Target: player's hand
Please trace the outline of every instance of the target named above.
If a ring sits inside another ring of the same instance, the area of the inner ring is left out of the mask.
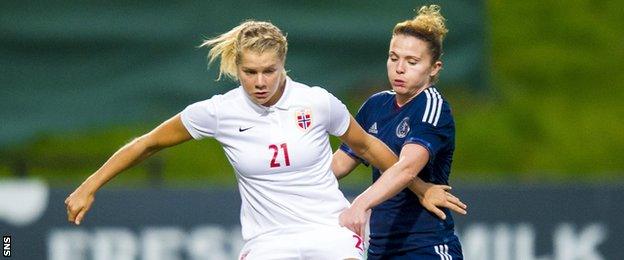
[[[421,205],[429,211],[435,214],[441,219],[446,219],[446,215],[439,207],[444,207],[463,215],[467,214],[467,206],[463,203],[456,197],[450,193],[451,187],[446,185],[432,185],[425,191],[424,196],[419,198]]]
[[[72,193],[66,198],[65,203],[68,217],[68,221],[73,223],[76,225],[80,225],[81,222],[90,208],[94,201],[95,197],[93,193],[84,191],[79,187]]]
[[[339,219],[339,224],[342,226],[347,228],[355,233],[361,237],[364,237],[367,223],[370,215],[370,210],[361,209],[353,205],[347,209],[340,214]]]

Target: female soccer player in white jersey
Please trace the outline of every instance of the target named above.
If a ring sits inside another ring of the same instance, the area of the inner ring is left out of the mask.
[[[388,186],[375,189],[381,194],[397,192],[415,177],[390,168],[396,157],[382,142],[368,134],[358,125],[341,102],[321,87],[310,87],[286,77],[285,63],[287,48],[286,38],[278,28],[269,22],[248,21],[217,37],[205,41],[202,46],[210,47],[209,56],[211,62],[220,57],[220,73],[238,80],[241,86],[228,92],[191,105],[150,132],[134,140],[120,149],[99,169],[83,182],[66,200],[68,220],[79,225],[93,202],[96,191],[116,175],[160,150],[192,139],[213,138],[220,142],[236,174],[242,201],[240,216],[244,244],[240,259],[361,259],[363,254],[361,237],[338,224],[339,214],[350,205],[338,188],[337,180],[330,168],[332,157],[328,134],[338,136],[360,156],[386,172],[384,176]],[[417,179],[421,192],[432,186]]]
[[[442,42],[447,30],[438,5],[422,6],[415,18],[397,24],[394,29],[390,43],[387,65],[387,73],[393,91],[384,91],[371,96],[362,106],[356,117],[359,124],[385,143],[400,157],[399,162],[394,167],[415,173],[426,182],[441,184],[448,184],[452,158],[455,146],[455,128],[450,106],[434,85],[441,69]],[[368,191],[364,193],[354,201],[350,209],[344,212],[340,217],[341,223],[356,230],[367,209],[372,209],[370,220],[370,245],[368,249],[368,259],[390,259],[394,260],[407,259],[462,259],[462,252],[460,242],[454,232],[454,223],[449,211],[444,209],[446,217],[439,218],[427,211],[428,207],[409,190],[404,190],[381,204],[373,201]],[[334,155],[333,170],[338,177],[344,176],[359,164],[359,158],[346,143]],[[447,208],[465,214],[465,205],[458,203]],[[373,168],[373,180],[378,183],[381,179],[379,169]],[[447,194],[449,200],[456,200],[452,195]]]

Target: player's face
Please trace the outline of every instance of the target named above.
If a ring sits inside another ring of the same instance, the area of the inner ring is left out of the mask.
[[[412,36],[398,34],[393,36],[390,43],[388,60],[387,61],[387,68],[388,78],[393,89],[396,93],[398,98],[404,100],[409,100],[430,85],[432,77],[436,75],[440,70],[443,62],[439,61],[432,62],[432,58],[428,43]]]
[[[278,57],[276,53],[271,51],[267,51],[263,53],[259,53],[255,51],[246,50],[242,52],[240,64],[238,64],[238,77],[241,84],[250,98],[256,103],[260,105],[269,106],[274,105],[280,98],[284,91],[285,84],[284,65],[284,61]]]

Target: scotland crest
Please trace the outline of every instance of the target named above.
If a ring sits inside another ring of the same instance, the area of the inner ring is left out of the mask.
[[[396,129],[396,136],[399,138],[404,138],[408,134],[410,130],[409,121],[409,117],[405,117],[398,125]]]

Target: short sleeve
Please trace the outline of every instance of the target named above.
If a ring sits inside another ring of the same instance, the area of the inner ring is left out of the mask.
[[[440,123],[435,126],[432,123],[417,121],[410,124],[411,129],[405,139],[405,144],[410,143],[416,143],[421,145],[429,151],[430,160],[433,160],[439,151],[452,141],[454,137],[454,123],[448,105],[444,105],[440,118]]]
[[[206,137],[214,137],[218,126],[217,109],[215,97],[213,98],[195,103],[188,106],[180,113],[182,122],[185,127],[194,139],[202,139]]]
[[[328,92],[329,104],[329,122],[327,131],[332,135],[337,136],[341,136],[345,133],[349,126],[350,120],[350,114],[348,110],[344,104],[332,94]]]

